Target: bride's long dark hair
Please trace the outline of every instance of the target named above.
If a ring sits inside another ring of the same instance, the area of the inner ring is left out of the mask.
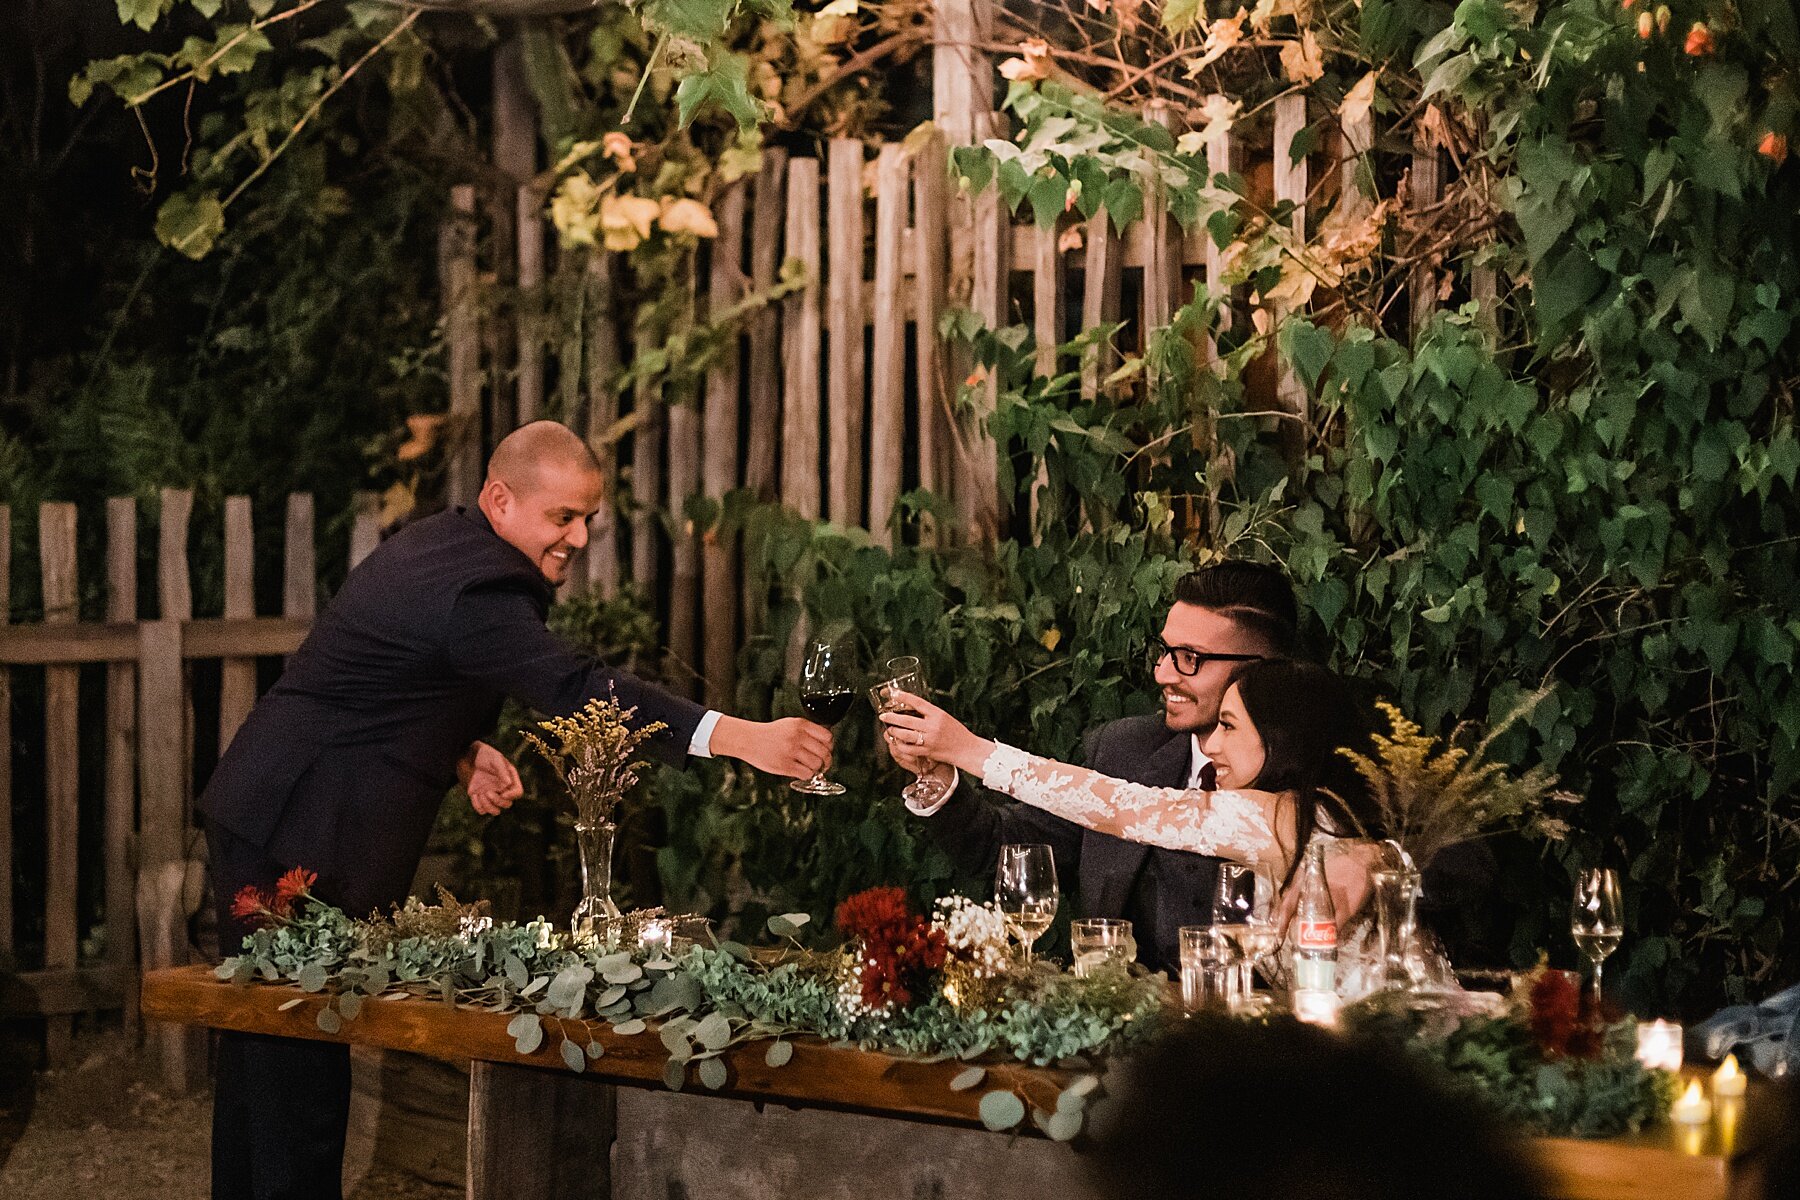
[[[1286,658],[1246,662],[1231,674],[1227,687],[1236,686],[1248,720],[1263,743],[1265,755],[1261,772],[1247,785],[1265,791],[1289,791],[1297,796],[1295,850],[1282,886],[1292,881],[1309,840],[1318,829],[1341,836],[1383,836],[1365,783],[1339,749],[1346,748],[1366,753],[1369,744],[1371,706],[1360,700],[1344,677],[1316,664]]]

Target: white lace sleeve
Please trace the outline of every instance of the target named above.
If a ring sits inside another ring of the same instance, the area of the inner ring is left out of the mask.
[[[984,786],[1093,830],[1150,845],[1285,868],[1285,860],[1272,824],[1278,798],[1270,793],[1163,788],[1132,783],[1032,755],[997,742],[982,769]]]

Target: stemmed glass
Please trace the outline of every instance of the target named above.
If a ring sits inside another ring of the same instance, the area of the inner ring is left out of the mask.
[[[1273,880],[1265,871],[1243,864],[1221,863],[1213,903],[1213,924],[1237,943],[1241,956],[1238,992],[1241,999],[1248,1000],[1253,993],[1252,972],[1261,960],[1276,949],[1279,939],[1273,909],[1276,889]]]
[[[809,718],[827,727],[834,726],[848,713],[855,696],[855,682],[846,651],[832,640],[814,639],[803,666],[799,692],[801,705]],[[792,781],[789,786],[795,791],[816,795],[838,795],[846,790],[843,785],[827,778],[822,768],[809,779]]]
[[[1576,946],[1592,964],[1594,1001],[1597,1010],[1602,994],[1602,963],[1621,944],[1623,933],[1623,907],[1616,871],[1605,868],[1590,868],[1580,871],[1575,882],[1571,919],[1571,932]]]
[[[903,692],[919,696],[927,695],[927,685],[917,656],[908,655],[887,659],[884,672],[887,678],[870,688],[871,701],[878,713],[912,711],[897,698]],[[920,774],[902,791],[903,798],[918,808],[928,808],[941,800],[948,789],[946,782]]]
[[[996,873],[995,898],[1010,930],[1021,942],[1024,960],[1032,962],[1032,944],[1048,930],[1054,919],[1059,899],[1056,870],[1051,847],[1047,844],[1008,844],[1001,847]]]

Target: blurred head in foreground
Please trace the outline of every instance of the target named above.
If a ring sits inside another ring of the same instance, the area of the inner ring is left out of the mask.
[[[1394,1051],[1351,1042],[1311,1027],[1285,1022],[1268,1026],[1203,1016],[1134,1058],[1121,1093],[1094,1115],[1098,1143],[1091,1163],[1100,1194],[1125,1200],[1181,1200],[1204,1197],[1285,1197],[1299,1200],[1535,1200],[1546,1195],[1525,1155],[1525,1140],[1462,1098],[1451,1096],[1416,1073]]]

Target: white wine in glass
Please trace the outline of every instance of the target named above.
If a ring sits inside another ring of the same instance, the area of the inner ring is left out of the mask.
[[[995,901],[1011,931],[1021,942],[1025,960],[1031,961],[1033,944],[1050,928],[1057,911],[1059,896],[1055,865],[1051,848],[1048,844],[1011,844],[1002,846],[996,870]]]
[[[1597,1011],[1602,994],[1602,964],[1619,946],[1623,937],[1623,907],[1616,871],[1604,868],[1583,869],[1576,878],[1571,914],[1571,933],[1576,946],[1593,966],[1592,988]]]

